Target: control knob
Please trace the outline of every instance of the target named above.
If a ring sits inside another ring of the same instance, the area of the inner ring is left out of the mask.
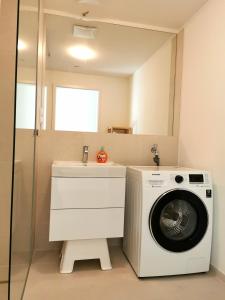
[[[180,182],[181,184],[184,180],[183,176],[179,175],[178,174],[175,178],[176,183],[180,184]]]

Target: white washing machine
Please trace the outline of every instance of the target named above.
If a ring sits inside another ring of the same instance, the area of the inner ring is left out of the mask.
[[[128,167],[127,172],[127,186],[125,220],[125,234],[123,244],[123,249],[129,261],[136,273],[138,277],[152,277],[207,272],[210,266],[212,231],[213,205],[212,185],[210,176],[208,172],[204,171],[172,167]]]

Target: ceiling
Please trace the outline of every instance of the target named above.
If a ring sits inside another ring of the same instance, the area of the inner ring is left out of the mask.
[[[47,38],[47,48],[49,56],[47,56],[47,68],[57,70],[72,72],[94,73],[127,76],[133,73],[167,40],[172,36],[172,34],[164,32],[150,30],[102,23],[79,21],[69,17],[46,14]],[[88,18],[108,18],[148,25],[164,27],[172,29],[180,29],[187,20],[207,1],[205,0],[98,0],[101,5],[79,4],[77,0],[43,0],[46,9],[57,10],[65,12],[68,14],[80,15],[86,11],[90,11]],[[26,51],[20,53],[19,57],[21,66],[33,67],[35,65],[36,53],[36,49],[33,48],[35,44],[36,32],[32,32],[32,26],[28,25],[37,21],[37,16],[31,12],[23,11],[20,20],[20,37],[30,45]],[[68,55],[67,49],[78,43],[86,43],[98,53],[97,59],[87,63],[76,60]],[[85,40],[73,37],[72,32],[74,24],[90,26],[95,26],[98,28],[96,40]],[[22,5],[26,6],[30,5],[32,6],[36,5],[38,0],[22,0]]]
[[[190,17],[197,12],[202,5],[208,1],[206,0],[98,0],[100,4],[99,5],[79,4],[77,0],[45,0],[44,3],[46,9],[60,10],[74,14],[81,14],[86,11],[90,11],[88,17],[104,18],[108,18],[137,23],[155,26],[165,27],[179,30]],[[31,3],[37,1],[35,0],[23,0],[24,3]]]
[[[103,74],[124,76],[128,76],[132,74],[158,50],[170,37],[175,36],[174,34],[143,29],[139,29],[103,23],[93,23],[88,22],[88,26],[93,26],[97,28],[97,34],[95,40],[90,40],[74,37],[72,33],[74,24],[87,26],[87,23],[83,21],[78,22],[73,19],[66,17],[47,15],[46,17],[47,39],[47,51],[48,49],[47,66],[48,69],[72,72]],[[97,54],[97,58],[86,62],[78,60],[70,56],[67,52],[69,48],[78,44],[86,45],[92,48]]]

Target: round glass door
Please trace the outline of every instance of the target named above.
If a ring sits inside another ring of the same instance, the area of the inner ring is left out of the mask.
[[[182,190],[172,190],[161,196],[155,203],[150,213],[149,222],[150,231],[157,243],[165,249],[174,252],[182,252],[190,250],[200,242],[204,236],[206,232],[208,224],[208,214],[205,206],[199,197],[190,191]]]

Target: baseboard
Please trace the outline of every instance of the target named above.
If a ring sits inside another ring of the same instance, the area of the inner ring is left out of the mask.
[[[218,277],[221,277],[219,278],[225,282],[225,274],[220,271],[212,265],[210,267],[211,271],[215,273]]]

